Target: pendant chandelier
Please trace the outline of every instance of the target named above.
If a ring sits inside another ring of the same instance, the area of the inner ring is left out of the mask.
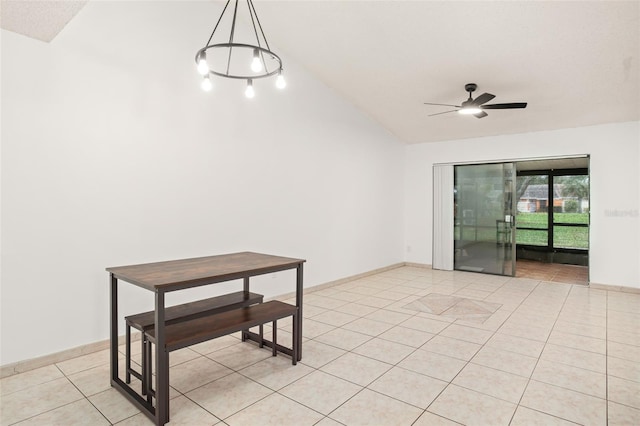
[[[204,78],[201,84],[202,90],[209,91],[213,88],[212,76],[243,80],[247,83],[245,94],[248,98],[253,98],[255,94],[253,86],[254,80],[276,76],[276,87],[280,89],[285,87],[286,83],[282,74],[283,69],[280,57],[271,51],[253,4],[253,0],[246,0],[246,6],[251,24],[249,28],[253,34],[239,34],[235,31],[238,14],[244,10],[244,6],[239,7],[239,0],[236,0],[230,9],[231,0],[227,0],[226,4],[205,46],[198,51],[195,58],[198,71]],[[212,40],[227,11],[232,9],[233,11],[228,41],[217,43]],[[255,44],[249,43],[238,43],[233,39],[238,36],[248,37],[255,40]]]

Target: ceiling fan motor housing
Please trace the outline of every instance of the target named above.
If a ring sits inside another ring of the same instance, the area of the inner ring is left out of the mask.
[[[474,92],[477,88],[477,85],[474,83],[469,83],[465,85],[465,90],[470,93]]]

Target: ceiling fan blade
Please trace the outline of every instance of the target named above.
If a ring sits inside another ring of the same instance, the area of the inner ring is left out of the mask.
[[[458,111],[459,110],[449,110],[451,111],[447,111],[439,113],[428,115],[429,117],[438,115],[445,114]]]
[[[428,105],[445,106],[455,107],[457,108],[461,108],[461,106],[457,105],[446,104],[434,103],[426,103],[426,102],[423,104]]]
[[[495,98],[495,95],[487,93],[478,96],[473,102],[474,105],[481,105]]]
[[[507,103],[497,104],[483,105],[482,108],[485,109],[511,109],[522,108],[526,108],[527,104],[526,102],[521,102],[519,103]]]
[[[487,116],[488,114],[486,112],[482,111],[481,112],[474,114],[473,115],[477,118],[482,118]]]

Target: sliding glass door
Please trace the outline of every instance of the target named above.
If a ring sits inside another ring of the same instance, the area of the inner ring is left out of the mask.
[[[515,234],[513,230],[515,203],[514,191],[515,187],[515,167],[513,163],[499,163],[495,164],[469,165],[454,166],[454,269],[457,270],[515,276]]]
[[[551,169],[518,171],[516,191],[518,201],[516,217],[517,231],[517,258],[535,260],[550,263],[561,263],[588,266],[589,234],[589,177],[587,168],[577,168],[575,169]]]

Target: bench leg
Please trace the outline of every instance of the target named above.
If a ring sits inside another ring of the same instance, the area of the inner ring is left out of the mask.
[[[263,348],[264,344],[264,331],[263,326],[261,323],[259,326],[259,334],[260,340],[259,347],[262,348]]]
[[[293,353],[292,358],[292,365],[297,365],[299,344],[298,339],[298,319],[299,311],[295,312],[292,317],[293,322],[292,329],[292,349]]]
[[[147,400],[150,404],[152,401],[152,344],[145,336],[145,352],[142,359],[146,359],[145,365],[143,368],[143,385],[144,389],[143,394],[147,394]]]
[[[142,378],[141,381],[141,391],[142,395],[146,395],[147,391],[146,384],[148,379],[146,370],[148,361],[147,346],[147,341],[145,333],[143,331],[141,338],[141,374]]]
[[[126,358],[125,363],[125,380],[127,384],[131,384],[131,328],[127,323],[126,328],[125,357]]]
[[[276,356],[277,354],[277,320],[274,320],[272,323],[272,356]]]

